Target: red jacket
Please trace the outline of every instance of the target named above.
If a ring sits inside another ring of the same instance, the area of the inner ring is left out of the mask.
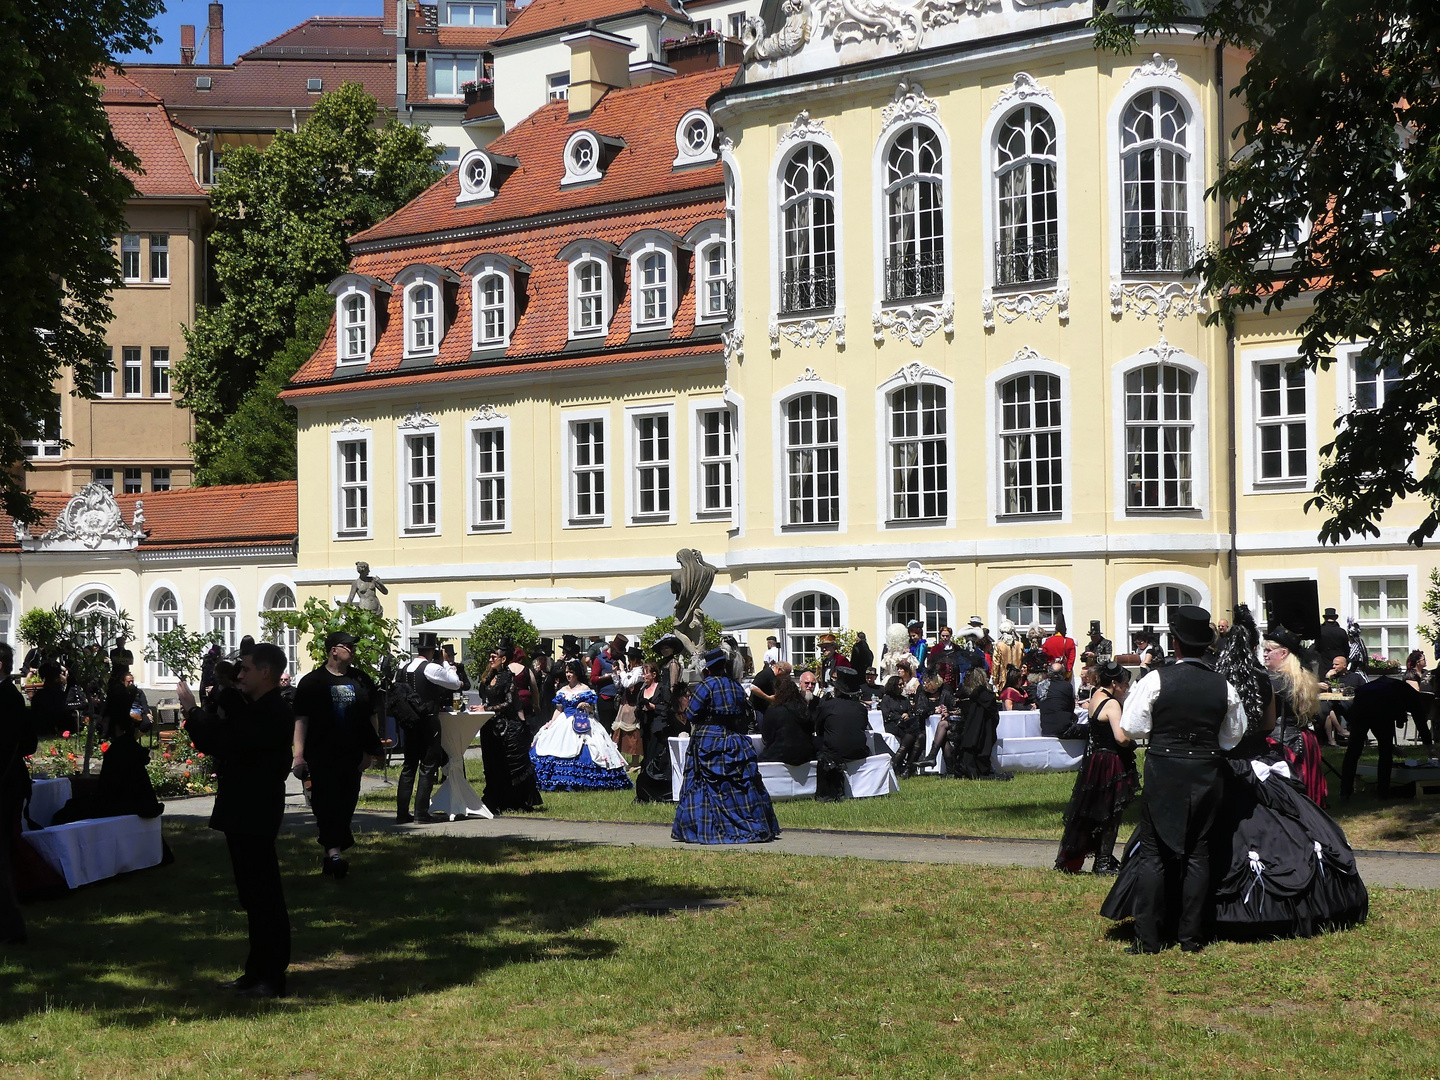
[[[1050,662],[1063,661],[1067,675],[1072,674],[1076,657],[1076,644],[1073,639],[1056,633],[1042,643],[1042,651]]]

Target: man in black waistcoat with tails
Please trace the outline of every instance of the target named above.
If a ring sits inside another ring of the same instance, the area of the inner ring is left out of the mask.
[[[1125,703],[1121,726],[1133,738],[1150,738],[1145,760],[1140,839],[1130,857],[1140,861],[1134,905],[1137,939],[1129,952],[1158,952],[1177,937],[1183,951],[1198,951],[1204,944],[1211,890],[1209,856],[1211,832],[1223,794],[1224,751],[1236,746],[1245,730],[1245,714],[1236,689],[1201,661],[1214,638],[1208,610],[1190,605],[1175,608],[1168,623],[1178,663],[1153,669],[1136,683]]]

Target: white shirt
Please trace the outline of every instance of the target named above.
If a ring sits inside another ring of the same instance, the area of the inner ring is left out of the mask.
[[[780,658],[780,651],[778,645],[767,648],[764,653],[762,663],[767,665],[773,663],[778,662]]]
[[[1135,739],[1148,738],[1152,728],[1152,706],[1160,691],[1160,668],[1148,673],[1136,682],[1125,700],[1121,723],[1122,730]],[[1242,703],[1235,688],[1226,681],[1227,705],[1226,715],[1218,734],[1218,743],[1221,749],[1230,750],[1238,744],[1245,731],[1246,719]],[[1199,662],[1182,660],[1181,662]]]
[[[425,664],[423,673],[426,679],[433,684],[453,691],[461,688],[462,682],[454,667],[447,663],[442,664],[427,660],[423,657],[418,657],[406,667],[406,672],[414,672],[422,663]]]

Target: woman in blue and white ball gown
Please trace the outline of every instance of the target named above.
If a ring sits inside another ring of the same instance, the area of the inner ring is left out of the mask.
[[[566,665],[566,681],[554,698],[555,711],[551,719],[535,735],[530,751],[538,786],[543,791],[564,791],[630,789],[632,785],[627,773],[627,764],[610,735],[596,720],[596,695],[581,680],[582,668],[577,660]]]

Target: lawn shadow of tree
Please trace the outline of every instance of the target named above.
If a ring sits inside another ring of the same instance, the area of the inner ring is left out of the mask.
[[[30,944],[0,951],[0,1020],[12,1020],[56,1008],[82,1008],[104,1023],[139,1028],[169,1019],[190,1020],[269,1008],[297,1010],[340,1001],[388,1001],[471,982],[507,965],[554,961],[596,961],[614,955],[620,943],[594,928],[601,918],[644,915],[635,905],[664,898],[678,906],[700,906],[723,897],[713,890],[591,867],[570,869],[536,866],[553,856],[572,854],[586,845],[453,836],[368,834],[350,854],[353,872],[342,882],[318,875],[314,841],[308,834],[282,833],[279,846],[293,933],[290,997],[272,1005],[237,999],[214,985],[240,972],[246,951],[246,931],[222,837],[197,827],[166,827],[177,862],[74,891],[59,900],[27,906]]]

